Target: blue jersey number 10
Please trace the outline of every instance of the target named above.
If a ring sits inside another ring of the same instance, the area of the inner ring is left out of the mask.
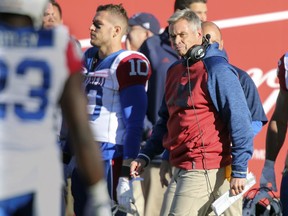
[[[40,120],[44,117],[46,108],[48,101],[48,96],[47,94],[50,87],[50,79],[51,81],[50,72],[50,68],[46,61],[28,59],[24,59],[24,60],[20,62],[18,66],[16,67],[15,72],[9,69],[7,64],[0,60],[0,96],[3,96],[3,93],[8,86],[9,78],[8,80],[9,73],[15,73],[17,79],[20,79],[26,75],[32,69],[38,73],[40,73],[42,78],[40,81],[39,85],[35,86],[34,83],[29,90],[25,93],[28,98],[37,98],[37,108],[33,108],[33,111],[29,110],[25,107],[25,103],[29,103],[29,100],[25,101],[15,101],[7,103],[1,99],[0,108],[0,119],[5,118],[7,113],[7,106],[13,106],[14,114],[22,120]],[[17,88],[17,86],[11,86],[8,88]]]

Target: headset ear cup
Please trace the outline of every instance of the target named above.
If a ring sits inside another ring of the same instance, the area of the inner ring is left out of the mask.
[[[205,50],[203,46],[201,45],[196,45],[194,46],[188,50],[187,54],[185,55],[189,58],[190,58],[194,61],[196,61],[200,60],[203,56],[205,52]]]
[[[195,51],[194,55],[195,59],[197,59],[198,62],[200,60],[205,56],[206,52],[205,48],[201,45],[200,46],[199,45]]]
[[[206,52],[205,48],[203,47],[205,46],[199,45],[195,45],[193,46],[189,49],[188,50],[184,57],[186,60],[186,61],[182,62],[186,65],[183,66],[187,66],[186,63],[187,65],[187,59],[189,63],[189,67],[190,66],[200,60],[205,56]]]

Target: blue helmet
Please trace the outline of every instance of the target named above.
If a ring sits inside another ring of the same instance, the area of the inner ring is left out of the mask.
[[[282,216],[282,206],[280,200],[275,195],[271,189],[267,187],[259,187],[261,188],[251,189],[243,199],[243,206],[242,215],[245,216]]]

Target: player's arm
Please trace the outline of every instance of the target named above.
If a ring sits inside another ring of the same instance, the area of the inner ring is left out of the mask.
[[[104,177],[103,164],[102,164],[100,151],[98,147],[93,138],[88,121],[86,106],[86,98],[84,92],[82,88],[82,75],[79,73],[75,73],[70,76],[65,85],[63,93],[60,102],[63,114],[66,121],[68,125],[69,130],[71,131],[70,135],[71,135],[72,146],[76,156],[78,164],[81,170],[87,179],[88,183],[91,185],[95,183]]]
[[[145,88],[147,81],[150,76],[151,72],[150,64],[144,55],[136,52],[129,52],[126,58],[122,59],[117,68],[116,73],[117,78],[119,85],[120,106],[121,106],[125,128],[126,129],[123,144],[123,164],[122,168],[126,170],[122,170],[121,175],[129,177],[130,175],[129,169],[130,163],[137,155],[140,149],[140,145],[142,137],[143,128],[144,120],[147,110],[147,96]]]
[[[274,112],[268,126],[266,137],[266,158],[260,179],[260,186],[272,187],[272,191],[277,191],[276,179],[275,172],[275,161],[282,146],[284,142],[287,130],[288,112],[287,113],[288,99],[288,92],[281,88],[278,95]]]
[[[275,109],[269,122],[266,138],[266,161],[272,162],[274,163],[281,148],[284,142],[287,130],[287,126],[288,114],[287,110],[288,102],[288,92],[286,83],[287,79],[286,75],[287,73],[288,67],[287,63],[288,53],[285,53],[278,62],[277,75],[279,80],[280,90],[277,97]]]
[[[288,112],[287,113],[288,99],[288,92],[286,86],[286,78],[285,74],[287,74],[287,64],[286,66],[287,53],[285,53],[280,59],[278,63],[277,75],[279,79],[280,89],[276,102],[275,109],[269,122],[266,137],[266,158],[260,179],[260,186],[271,187],[273,191],[277,191],[276,179],[275,170],[275,161],[278,155],[278,154],[282,147],[284,142],[287,130]]]
[[[288,108],[288,91],[286,91],[281,88],[277,98],[275,109],[268,126],[266,140],[266,159],[268,160],[275,161],[280,150],[285,140],[287,130],[288,114],[287,110]]]
[[[130,212],[132,211],[131,204],[131,200],[133,203],[133,193],[129,183],[130,173],[130,163],[137,155],[140,149],[140,145],[142,137],[144,120],[147,108],[147,97],[145,87],[147,80],[149,76],[150,68],[148,61],[143,58],[137,58],[140,56],[135,53],[135,57],[129,56],[120,63],[117,69],[117,79],[119,83],[119,88],[120,104],[123,116],[123,119],[125,127],[125,135],[123,143],[123,159],[122,168],[118,182],[117,189],[116,187],[117,198],[119,206]]]
[[[65,85],[62,96],[60,100],[63,115],[68,125],[69,130],[71,133],[71,142],[81,173],[85,177],[86,181],[90,187],[88,188],[89,200],[89,205],[86,206],[86,211],[90,212],[96,215],[105,215],[110,216],[111,214],[110,198],[108,194],[106,180],[105,182],[103,167],[100,150],[97,144],[93,139],[92,132],[89,125],[86,104],[87,101],[82,86],[82,75],[79,73],[75,73],[69,77]]]
[[[144,85],[133,85],[120,90],[120,101],[122,109],[124,121],[126,129],[126,135],[124,141],[123,166],[129,167],[131,162],[137,155],[139,151],[142,137],[144,119],[146,114],[147,106],[147,97]]]

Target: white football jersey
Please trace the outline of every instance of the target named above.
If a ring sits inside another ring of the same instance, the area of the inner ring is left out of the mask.
[[[71,71],[75,72],[81,70],[81,55],[75,50],[77,49],[71,41],[67,28],[63,26],[59,26],[53,30],[42,30],[38,31],[28,28],[17,30],[10,27],[0,25],[0,177],[0,199],[6,198],[31,191],[37,190],[42,187],[49,188],[55,184],[61,186],[62,176],[62,165],[60,159],[59,148],[56,143],[56,126],[55,111],[65,83]]]
[[[88,112],[90,119],[90,123],[94,134],[94,138],[96,141],[113,143],[122,145],[126,129],[123,120],[119,94],[120,90],[128,86],[135,85],[145,85],[151,73],[149,60],[142,54],[134,51],[121,50],[114,53],[102,60],[95,69],[84,68],[86,76],[85,80],[85,84],[88,100]],[[86,56],[86,61],[89,61],[89,57]],[[90,50],[95,50],[95,48],[91,48]],[[94,56],[93,52],[90,56]]]

